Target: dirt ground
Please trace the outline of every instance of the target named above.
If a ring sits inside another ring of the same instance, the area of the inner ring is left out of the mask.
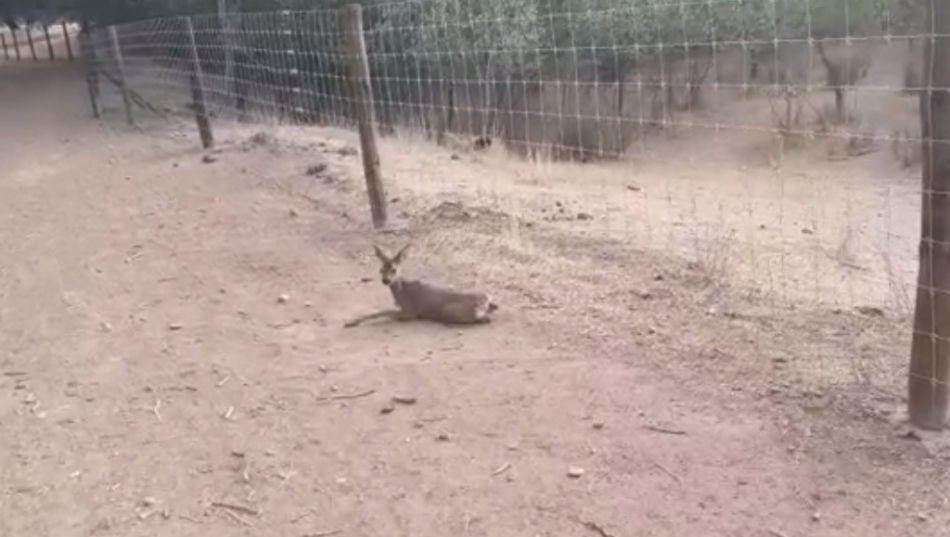
[[[187,126],[145,133],[123,125],[113,109],[108,122],[91,121],[81,74],[75,65],[11,63],[0,66],[0,220],[0,535],[338,535],[413,535],[764,536],[947,535],[947,450],[937,437],[907,438],[898,423],[907,328],[899,316],[856,313],[848,303],[836,310],[803,294],[751,293],[758,272],[715,267],[746,266],[690,216],[703,199],[699,157],[669,160],[684,148],[674,141],[647,154],[624,179],[606,178],[574,190],[566,184],[596,174],[591,168],[522,166],[501,159],[439,154],[412,140],[387,140],[382,149],[393,213],[409,230],[378,239],[390,247],[414,240],[408,271],[450,284],[488,288],[502,306],[494,324],[460,331],[427,324],[378,324],[343,330],[345,319],[390,304],[387,292],[378,282],[354,136],[343,131],[244,127],[219,130],[220,150],[206,159]],[[795,289],[787,245],[771,241],[772,220],[802,225],[788,212],[812,210],[788,188],[773,216],[766,184],[747,201],[763,219],[754,250],[769,267],[774,289]],[[860,289],[862,270],[828,277]],[[639,233],[619,209],[646,211]],[[878,199],[856,193],[854,206],[872,212]],[[854,193],[853,172],[827,186]],[[690,240],[720,254],[684,255]],[[714,222],[749,219],[727,207]],[[779,238],[816,235],[775,228]],[[414,404],[389,404],[394,395],[414,399]],[[732,179],[747,173],[733,162]],[[826,259],[812,253],[818,271]],[[878,186],[890,192],[911,186]]]

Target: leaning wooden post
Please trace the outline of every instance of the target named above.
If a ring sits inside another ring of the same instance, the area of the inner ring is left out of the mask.
[[[87,85],[93,117],[97,119],[101,117],[101,110],[99,102],[99,79],[97,53],[91,32],[81,32],[79,36],[83,59],[86,72],[86,79]]]
[[[32,35],[30,31],[30,26],[25,26],[25,30],[28,42],[29,47],[33,62],[38,61],[38,57],[36,53],[34,42]]]
[[[11,36],[16,59],[17,61],[21,61],[21,54],[16,34],[16,30],[11,27]]]
[[[9,60],[10,56],[7,43],[5,37],[5,36],[6,35],[0,34],[0,43],[2,43],[2,46],[5,60]]]
[[[193,107],[202,145],[206,149],[213,147],[214,143],[213,131],[208,116],[203,81],[203,75],[191,17],[183,16],[184,28],[189,46],[191,65],[190,82]]]
[[[129,125],[134,125],[134,119],[132,109],[132,102],[125,74],[125,68],[116,27],[112,25],[108,27],[108,33],[115,62],[127,120]]]
[[[350,4],[342,8],[341,19],[349,63],[348,75],[351,97],[355,103],[357,115],[364,173],[371,209],[373,224],[376,229],[385,227],[388,219],[385,193],[381,177],[381,169],[375,134],[375,114],[367,53],[362,26],[362,7],[358,4]]]
[[[63,35],[69,61],[72,62],[74,61],[74,56],[72,46],[68,29],[67,24],[64,20],[62,24]]]
[[[55,60],[55,55],[54,51],[50,37],[49,30],[48,26],[44,24],[43,28],[44,36],[46,41],[49,57],[49,59],[51,62]]]

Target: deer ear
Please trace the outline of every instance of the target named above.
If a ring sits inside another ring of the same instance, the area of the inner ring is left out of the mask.
[[[393,257],[393,262],[397,264],[402,262],[405,258],[409,249],[411,244],[407,244]]]
[[[382,250],[376,245],[374,245],[374,250],[375,254],[380,261],[384,263],[388,263],[391,261],[390,260]]]

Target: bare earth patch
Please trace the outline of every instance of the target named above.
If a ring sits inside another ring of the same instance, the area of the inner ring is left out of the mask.
[[[908,334],[901,318],[853,306],[880,302],[863,296],[837,306],[812,302],[790,276],[800,266],[770,234],[734,241],[718,222],[748,219],[728,208],[701,213],[700,163],[672,165],[666,154],[628,168],[625,179],[595,177],[599,168],[522,166],[501,157],[452,159],[411,140],[387,140],[383,156],[394,212],[408,227],[385,241],[390,247],[412,238],[417,245],[406,271],[460,287],[474,285],[491,290],[503,308],[494,324],[460,331],[431,325],[383,323],[342,330],[345,319],[389,304],[388,292],[379,284],[353,134],[332,130],[220,129],[221,150],[208,160],[196,148],[193,134],[157,137],[90,121],[80,72],[59,66],[7,64],[0,73],[0,159],[5,165],[0,195],[0,535],[414,535],[768,536],[941,535],[947,530],[945,451],[936,439],[903,438],[895,425]],[[755,222],[760,231],[807,242],[805,207],[786,189],[781,222],[795,221],[796,235],[772,221]],[[844,172],[829,184],[872,208],[877,198],[855,194],[853,177]],[[750,174],[720,161],[710,177],[740,182]],[[764,218],[770,185],[746,201]],[[774,294],[750,291],[765,276],[774,282]],[[823,243],[814,243],[811,260],[824,268]],[[835,272],[812,293],[835,288]],[[711,222],[704,236],[689,215]],[[722,256],[733,245],[745,254]],[[705,249],[684,253],[691,241]]]

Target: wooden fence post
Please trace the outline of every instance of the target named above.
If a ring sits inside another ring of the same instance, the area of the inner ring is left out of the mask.
[[[922,202],[918,276],[908,382],[908,411],[911,424],[924,430],[945,431],[950,420],[950,305],[950,268],[947,261],[950,250],[950,102],[947,98],[950,77],[950,5],[937,2],[923,6],[926,26],[931,33],[924,38],[924,64],[920,106],[922,153]]]
[[[183,16],[184,27],[188,41],[191,63],[190,84],[194,112],[199,133],[203,148],[208,149],[214,146],[213,131],[208,117],[201,64],[191,17]]]
[[[364,173],[371,210],[373,225],[377,230],[386,226],[388,220],[386,198],[381,176],[381,165],[377,147],[375,131],[375,114],[371,81],[362,22],[362,6],[358,4],[350,4],[342,7],[341,18],[349,63],[348,75],[351,95],[356,107]]]
[[[10,56],[7,43],[5,37],[5,36],[6,35],[0,34],[0,43],[2,43],[2,46],[5,60],[9,60]]]
[[[21,61],[21,54],[18,41],[16,35],[16,30],[11,28],[11,34],[13,46],[15,52],[15,56],[17,61]]]
[[[132,109],[132,103],[125,73],[125,68],[116,27],[112,25],[108,27],[108,33],[116,66],[118,79],[125,109],[127,121],[129,125],[134,125],[134,119]]]
[[[89,94],[93,117],[97,119],[101,117],[101,109],[99,103],[99,79],[97,54],[91,33],[85,32],[81,32],[79,36],[83,59],[86,71],[86,81]]]
[[[25,30],[28,42],[29,47],[33,62],[38,61],[38,57],[36,53],[34,42],[32,35],[30,31],[30,25],[25,26]]]
[[[49,30],[48,26],[44,24],[43,29],[44,35],[47,45],[48,52],[50,62],[55,61],[55,55],[54,51],[49,34]]]
[[[74,61],[74,56],[71,43],[70,36],[68,30],[67,24],[64,20],[61,24],[68,57],[69,61],[72,62]]]

